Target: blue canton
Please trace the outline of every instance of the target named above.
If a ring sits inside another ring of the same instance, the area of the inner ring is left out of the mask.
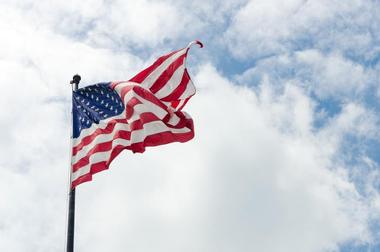
[[[101,83],[85,87],[73,92],[73,138],[78,137],[82,129],[90,128],[93,123],[98,124],[102,120],[121,114],[123,112],[124,108],[123,102],[117,92],[110,87],[110,83]]]

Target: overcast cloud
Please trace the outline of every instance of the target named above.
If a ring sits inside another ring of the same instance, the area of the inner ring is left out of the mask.
[[[375,0],[319,1],[279,1],[275,0],[203,1],[140,0],[136,1],[42,1],[1,1],[0,6],[0,97],[0,154],[0,251],[13,252],[36,251],[42,252],[64,251],[66,223],[66,200],[69,164],[70,108],[71,96],[69,82],[74,73],[82,74],[82,86],[104,81],[126,80],[151,63],[155,57],[187,45],[190,40],[201,39],[206,48],[191,50],[188,67],[198,91],[184,109],[195,119],[196,139],[184,144],[177,143],[149,149],[142,155],[124,152],[112,163],[110,170],[97,174],[92,182],[81,185],[77,188],[76,251],[197,252],[249,252],[253,251],[276,252],[380,251],[380,154],[379,150],[380,124],[379,82],[380,58],[380,2]]]

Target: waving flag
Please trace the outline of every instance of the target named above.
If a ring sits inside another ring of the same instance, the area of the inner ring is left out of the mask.
[[[155,146],[175,142],[185,142],[191,140],[194,136],[193,122],[190,116],[181,110],[190,98],[195,94],[195,88],[186,69],[186,58],[191,45],[195,44],[204,47],[199,41],[193,41],[185,48],[160,57],[150,66],[128,81],[103,83],[96,84],[79,89],[73,92],[73,128],[72,169],[71,178],[72,188],[84,182],[92,180],[92,175],[108,168],[112,160],[124,149],[142,153],[147,146]]]

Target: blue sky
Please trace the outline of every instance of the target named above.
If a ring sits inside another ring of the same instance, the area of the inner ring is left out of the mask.
[[[109,170],[96,176],[93,182],[80,185],[77,194],[77,214],[76,247],[79,251],[226,251],[310,252],[319,251],[379,251],[380,213],[380,102],[379,72],[380,68],[380,2],[375,0],[291,0],[286,2],[277,0],[175,1],[171,0],[105,1],[101,0],[75,1],[12,1],[0,2],[0,70],[1,96],[0,187],[0,251],[62,251],[65,243],[65,222],[69,156],[70,79],[75,72],[82,75],[82,86],[104,81],[127,80],[162,54],[185,46],[194,39],[200,39],[206,47],[191,50],[187,66],[198,91],[186,107],[195,121],[196,139],[185,144],[175,144],[149,149],[142,156],[124,152],[114,161]]]

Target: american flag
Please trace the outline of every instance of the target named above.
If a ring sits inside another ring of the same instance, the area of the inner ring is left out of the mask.
[[[126,149],[136,152],[144,152],[146,146],[155,146],[175,142],[185,142],[191,140],[194,136],[193,122],[190,116],[181,110],[190,98],[195,94],[195,88],[186,69],[186,58],[191,45],[196,44],[203,48],[202,42],[193,41],[185,48],[170,53],[159,58],[150,66],[128,81],[100,83],[82,88],[73,92],[73,132],[71,184],[73,188],[82,183],[92,180],[92,175],[108,168],[111,162],[122,150]]]

